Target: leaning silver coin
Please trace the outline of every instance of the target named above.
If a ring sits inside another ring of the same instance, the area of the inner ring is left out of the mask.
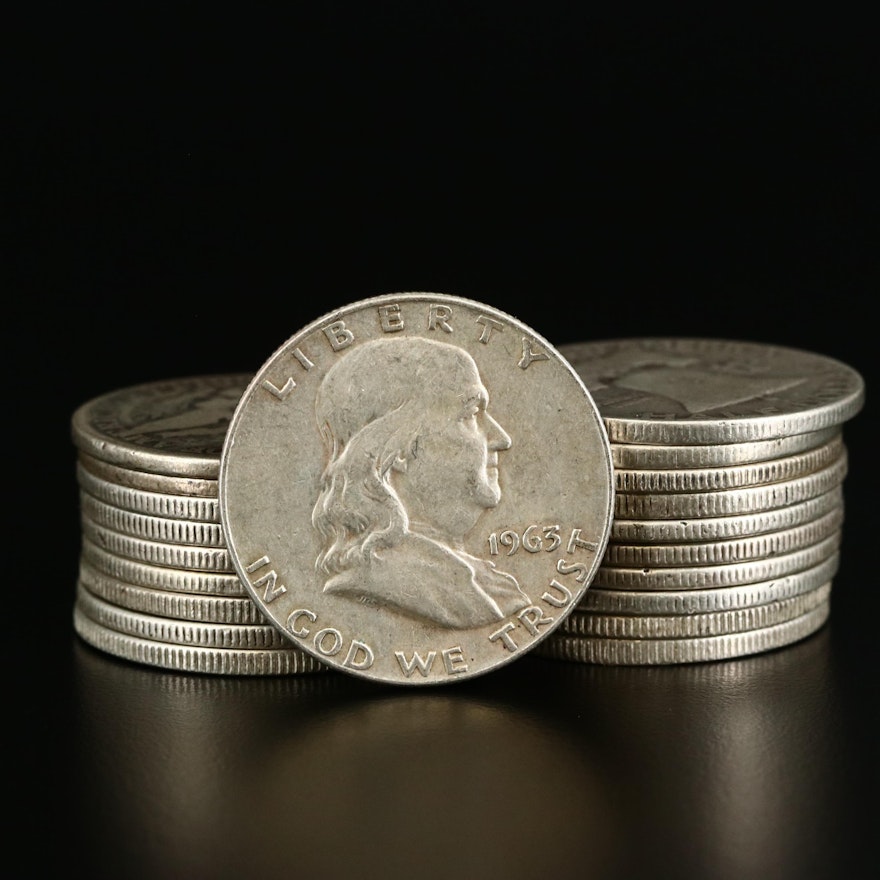
[[[551,344],[518,319],[479,302],[446,294],[412,292],[384,295],[349,304],[314,321],[283,343],[257,372],[237,405],[222,449],[219,479],[220,512],[230,558],[257,605],[295,644],[332,668],[371,680],[406,685],[431,685],[467,679],[507,664],[546,638],[576,605],[595,573],[611,532],[614,489],[610,449],[602,419],[583,381]]]
[[[805,350],[755,342],[692,338],[627,338],[562,345],[558,348],[583,378],[603,416],[612,443],[695,444],[725,444],[774,439],[838,426],[862,410],[865,391],[863,377],[853,368],[837,359]]]

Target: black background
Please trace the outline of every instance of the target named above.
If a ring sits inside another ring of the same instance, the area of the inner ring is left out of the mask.
[[[394,290],[440,291],[480,300],[514,315],[554,343],[637,335],[725,337],[794,346],[843,359],[866,378],[866,406],[844,430],[850,456],[845,537],[832,617],[808,659],[769,677],[770,705],[799,707],[781,720],[772,789],[785,792],[771,835],[786,835],[786,847],[761,854],[732,795],[737,768],[722,786],[712,775],[723,761],[696,737],[706,791],[692,775],[682,740],[664,762],[638,764],[639,743],[665,743],[661,730],[733,731],[731,718],[706,708],[729,703],[724,673],[708,691],[698,672],[569,670],[549,686],[537,660],[439,695],[433,706],[515,704],[531,721],[565,727],[568,745],[604,724],[617,764],[604,764],[612,793],[589,820],[551,786],[529,785],[523,768],[513,813],[474,780],[482,749],[503,764],[514,722],[497,725],[498,743],[465,742],[447,788],[382,800],[425,756],[406,753],[382,765],[382,779],[353,761],[290,797],[319,815],[304,843],[271,790],[255,808],[290,833],[289,877],[364,872],[364,876],[628,876],[628,868],[681,877],[726,877],[744,851],[754,853],[748,877],[863,877],[875,800],[861,800],[876,781],[875,463],[870,452],[878,263],[878,68],[875,33],[866,22],[822,7],[783,15],[590,8],[585,4],[329,3],[33,6],[6,34],[12,49],[5,116],[3,305],[7,388],[6,445],[7,678],[14,837],[34,866],[50,861],[96,876],[225,877],[216,862],[189,863],[134,821],[123,829],[112,804],[139,804],[141,782],[118,768],[146,765],[136,748],[98,771],[84,759],[84,695],[100,693],[100,718],[126,742],[138,743],[138,724],[124,720],[122,703],[166,677],[97,655],[76,642],[70,623],[80,528],[69,416],[89,398],[127,384],[193,374],[254,371],[299,327],[351,301]],[[312,705],[255,682],[229,699],[243,713],[258,692],[280,713],[320,726]],[[357,811],[334,816],[332,793],[368,791],[389,828],[359,837]],[[450,820],[451,805],[480,801],[508,824],[509,843],[490,821],[485,839]],[[724,854],[704,860],[699,822],[710,802],[729,806]],[[356,722],[372,691],[346,681],[319,708]],[[275,876],[267,851],[245,834],[237,875]],[[631,810],[631,826],[618,822],[613,844],[595,830],[595,817]],[[380,730],[406,730],[405,713],[377,715]],[[143,813],[171,817],[172,787]],[[561,829],[584,828],[583,863]],[[160,724],[169,751],[178,740],[173,720]],[[427,816],[420,837],[409,817],[413,803]],[[683,681],[688,700],[656,700]],[[817,810],[807,820],[792,809],[806,800]]]

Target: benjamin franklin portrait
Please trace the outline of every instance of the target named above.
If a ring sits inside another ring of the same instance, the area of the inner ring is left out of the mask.
[[[487,410],[489,398],[473,358],[459,346],[423,338],[386,338],[363,343],[349,350],[327,373],[316,396],[316,420],[326,447],[326,463],[311,520],[324,542],[315,567],[325,577],[324,592],[452,628],[470,628],[497,621],[531,604],[514,576],[497,569],[492,562],[465,552],[465,538],[483,512],[500,504],[499,454],[511,447],[511,438]]]

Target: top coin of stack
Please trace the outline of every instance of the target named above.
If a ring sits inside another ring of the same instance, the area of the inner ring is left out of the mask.
[[[843,482],[848,466],[841,425],[860,411],[864,401],[864,380],[854,369],[832,358],[802,350],[751,342],[689,338],[638,338],[568,344],[558,347],[594,395],[609,436],[615,470],[615,517],[609,542],[596,575],[578,608],[539,650],[544,656],[595,663],[630,665],[694,662],[746,655],[792,643],[818,629],[829,615],[831,582],[838,565],[843,519]]]
[[[115,656],[173,670],[248,675],[311,672],[326,668],[287,641],[257,610],[230,562],[219,516],[218,481],[220,451],[234,408],[249,380],[242,374],[191,377],[146,383],[109,392],[81,405],[71,417],[72,439],[78,451],[76,471],[80,492],[82,547],[74,613],[74,630],[89,644]]]

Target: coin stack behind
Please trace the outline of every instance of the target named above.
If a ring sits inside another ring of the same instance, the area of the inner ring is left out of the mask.
[[[844,514],[843,482],[849,466],[841,426],[862,408],[864,393],[862,377],[846,365],[823,356],[787,348],[722,340],[636,339],[559,346],[595,397],[609,434],[615,471],[615,517],[609,542],[594,579],[575,611],[536,650],[545,657],[606,665],[647,665],[701,662],[748,655],[794,643],[819,629],[829,617],[832,580],[838,569]]]
[[[82,543],[73,619],[75,631],[91,646],[124,659],[179,671],[235,675],[275,675],[326,671],[324,664],[292,645],[258,610],[235,572],[227,551],[219,518],[218,481],[220,451],[225,431],[249,377],[234,374],[184,378],[121,388],[84,403],[72,416],[72,437],[77,450],[76,474],[80,492]]]

